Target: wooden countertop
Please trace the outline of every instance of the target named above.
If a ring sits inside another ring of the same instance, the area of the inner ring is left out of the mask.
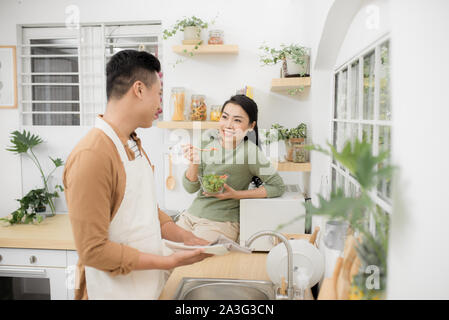
[[[257,280],[270,280],[266,271],[266,253],[257,253],[247,254],[233,252],[225,255],[209,257],[202,261],[194,264],[175,268],[169,278],[159,298],[161,300],[167,300],[172,299],[180,282],[183,277],[214,278],[240,279]]]
[[[71,226],[69,219],[68,214],[58,214],[52,217],[48,217],[39,224],[35,225],[24,224],[14,225],[9,225],[6,223],[0,223],[0,247],[11,248],[49,249],[70,250],[76,250],[73,237]]]

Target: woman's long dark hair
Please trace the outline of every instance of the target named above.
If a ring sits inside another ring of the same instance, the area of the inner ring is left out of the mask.
[[[249,134],[243,139],[250,139],[258,146],[259,139],[257,122],[258,118],[258,108],[256,103],[250,98],[245,95],[234,95],[228,100],[224,103],[221,112],[223,112],[225,107],[228,103],[233,103],[242,107],[247,114],[249,118],[249,123],[252,124],[255,120],[256,124],[254,128],[253,131],[247,133]]]

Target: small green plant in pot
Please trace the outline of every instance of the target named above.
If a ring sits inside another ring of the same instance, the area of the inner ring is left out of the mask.
[[[53,196],[51,195],[46,193],[44,188],[40,188],[42,189],[34,189],[28,192],[22,199],[18,200],[22,208],[26,210],[31,209],[32,212],[35,213],[45,212],[46,208],[46,205],[50,202],[47,200]]]
[[[12,212],[8,218],[0,218],[0,221],[5,221],[11,224],[26,223],[24,224],[33,223],[40,223],[43,219],[41,213],[46,211],[46,205],[48,205],[51,199],[56,198],[59,196],[57,192],[49,193],[43,188],[39,189],[34,189],[29,191],[24,197],[20,199],[16,199],[20,205],[19,209]],[[60,188],[60,185],[55,187]]]
[[[280,62],[282,63],[282,69],[284,77],[302,77],[309,76],[310,72],[310,49],[296,44],[286,45],[282,44],[279,49],[270,47],[264,44],[258,48],[263,52],[260,56],[260,61],[265,65],[274,65]]]
[[[286,157],[285,155],[287,161],[293,161],[293,148],[295,144],[301,145],[303,146],[307,137],[307,127],[305,123],[300,123],[297,127],[289,129],[279,124],[275,123],[271,127],[265,134],[266,142],[268,144],[274,142],[283,140],[285,144],[286,150]],[[302,162],[308,161],[305,154]]]
[[[197,44],[201,44],[201,33],[202,29],[208,29],[208,23],[203,21],[202,19],[194,16],[187,18],[186,16],[182,19],[177,20],[175,24],[171,28],[163,30],[163,37],[165,40],[175,35],[179,31],[184,32],[184,40],[197,40],[200,42]]]
[[[184,48],[184,53],[188,54],[193,57],[194,51],[198,49],[198,46],[202,44],[201,33],[203,29],[207,29],[209,25],[214,23],[213,20],[210,24],[195,16],[187,18],[186,16],[182,19],[177,20],[175,24],[170,28],[163,30],[163,39],[166,40],[171,37],[175,35],[179,31],[184,33],[184,42],[194,45],[193,50],[189,52]],[[178,59],[177,64],[183,61]]]
[[[58,189],[61,193],[64,189],[61,185],[55,185],[53,192],[50,189],[49,183],[52,176],[56,169],[63,166],[64,162],[59,158],[54,159],[49,157],[54,167],[48,174],[45,174],[41,164],[33,149],[44,142],[39,136],[23,130],[22,132],[17,131],[11,132],[11,140],[12,146],[6,149],[7,150],[19,155],[26,155],[35,165],[39,171],[43,184],[43,188],[32,190],[24,197],[22,199],[18,200],[21,205],[19,209],[19,214],[34,214],[42,210],[43,206],[48,205],[51,211],[50,216],[54,216],[56,211],[53,199],[59,197]],[[12,219],[9,223],[16,223],[16,219]]]
[[[286,160],[300,163],[304,163],[308,160],[308,156],[307,151],[304,147],[307,136],[307,128],[306,124],[302,123],[295,128],[289,129],[289,137],[285,142],[287,151]]]

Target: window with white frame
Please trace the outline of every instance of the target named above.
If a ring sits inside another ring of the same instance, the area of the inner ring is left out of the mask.
[[[332,125],[333,129],[332,141],[336,149],[340,151],[347,140],[355,141],[356,137],[360,140],[365,139],[373,145],[372,154],[376,155],[391,148],[391,119],[389,45],[389,40],[384,38],[348,62],[336,69],[334,77],[335,91]],[[333,159],[331,166],[332,189],[343,188],[347,195],[355,195],[360,187],[346,168]],[[391,214],[391,181],[381,181],[371,196],[377,205],[377,209]],[[384,161],[390,163],[390,157]]]
[[[81,24],[78,28],[59,26],[22,26],[19,56],[20,60],[21,112],[21,121],[23,125],[42,126],[92,126],[96,115],[103,112],[106,105],[106,83],[105,66],[112,55],[119,51],[127,49],[142,50],[152,53],[161,60],[161,26],[159,22],[110,24]]]

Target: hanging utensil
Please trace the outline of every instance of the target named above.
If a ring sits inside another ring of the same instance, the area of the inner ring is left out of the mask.
[[[174,177],[172,174],[172,158],[171,153],[168,154],[169,160],[169,174],[166,180],[166,186],[168,190],[172,190],[175,188],[176,182]]]

